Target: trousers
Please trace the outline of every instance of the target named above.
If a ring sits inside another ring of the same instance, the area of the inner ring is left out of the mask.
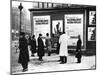
[[[26,63],[21,63],[21,64],[23,68],[23,69],[27,69],[28,67],[28,62],[24,62]]]

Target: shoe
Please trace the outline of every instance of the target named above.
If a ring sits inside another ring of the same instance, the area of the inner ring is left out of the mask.
[[[39,61],[43,61],[43,59],[38,59]]]
[[[80,63],[82,62],[78,62],[76,63]]]
[[[25,72],[25,69],[23,69],[22,72]]]
[[[27,67],[25,70],[26,71],[28,71]]]
[[[66,63],[68,62],[63,62]]]
[[[26,69],[23,69],[22,72],[28,71],[27,67]]]

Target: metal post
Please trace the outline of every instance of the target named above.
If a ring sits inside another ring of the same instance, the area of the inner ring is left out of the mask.
[[[21,14],[22,14],[20,10],[20,34],[21,32]]]
[[[20,11],[20,29],[19,33],[21,33],[21,19],[22,11],[23,7],[21,2],[20,5],[18,7]]]

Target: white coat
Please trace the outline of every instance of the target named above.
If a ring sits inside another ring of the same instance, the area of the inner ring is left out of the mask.
[[[59,55],[62,56],[68,56],[68,50],[67,45],[68,47],[67,42],[68,42],[68,38],[67,34],[62,34],[59,39],[60,47]]]

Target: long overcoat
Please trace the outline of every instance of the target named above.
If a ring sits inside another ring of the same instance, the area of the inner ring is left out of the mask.
[[[48,37],[46,37],[45,43],[48,51],[51,51],[51,39]]]
[[[76,56],[74,57],[79,58],[83,57],[82,56],[81,47],[82,42],[81,39],[78,39],[76,49]]]
[[[30,42],[31,50],[34,52],[32,53],[36,53],[36,39],[34,39],[32,38]]]
[[[62,56],[68,56],[68,50],[67,46],[68,38],[67,34],[62,34],[59,39],[60,48],[59,55]]]
[[[38,56],[44,56],[44,44],[42,38],[38,37],[38,41],[37,39],[38,43],[38,48],[37,52]]]
[[[27,63],[29,60],[29,55],[28,48],[28,44],[27,39],[23,38],[20,38],[19,41],[19,50],[20,48],[19,56],[18,63]]]

